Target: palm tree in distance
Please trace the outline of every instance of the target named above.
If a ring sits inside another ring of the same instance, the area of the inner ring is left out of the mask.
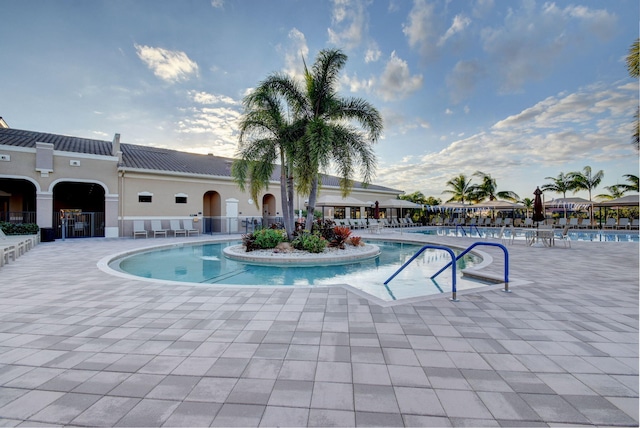
[[[311,230],[314,219],[313,214],[317,197],[320,172],[334,165],[339,175],[339,183],[343,196],[348,195],[353,185],[353,177],[357,171],[362,175],[361,181],[366,185],[372,180],[376,165],[376,158],[371,145],[380,137],[383,127],[381,115],[371,104],[361,98],[344,98],[339,96],[336,91],[339,81],[339,74],[348,57],[338,49],[320,51],[311,69],[304,65],[304,87],[284,76],[274,75],[265,82],[268,87],[285,98],[295,118],[304,124],[304,135],[298,141],[293,167],[298,192],[309,195],[306,224],[306,229]]]
[[[631,174],[625,174],[623,176],[629,184],[619,184],[618,187],[619,187],[625,192],[639,192],[639,177],[635,175]]]
[[[542,185],[541,188],[542,191],[551,191],[556,193],[560,193],[563,195],[563,199],[566,199],[566,192],[574,190],[575,186],[574,180],[570,176],[571,173],[566,175],[561,171],[557,177],[544,177],[548,180],[552,180],[553,182]],[[564,217],[567,218],[567,211],[565,205],[564,213]]]
[[[473,175],[481,178],[481,184],[473,186],[472,191],[474,197],[477,201],[481,201],[487,198],[492,202],[498,198],[512,202],[516,202],[520,197],[513,191],[497,191],[497,182],[491,175],[477,170]]]
[[[469,201],[474,188],[471,184],[471,179],[467,179],[467,177],[463,174],[458,175],[460,176],[455,177],[448,181],[447,180],[446,186],[450,187],[450,189],[446,189],[441,193],[447,193],[452,195],[450,199],[445,202],[450,202],[454,201],[458,202],[465,203],[465,200]]]
[[[606,200],[610,200],[619,198],[623,196],[625,192],[621,187],[621,185],[612,185],[610,186],[606,186],[605,189],[610,193],[604,194],[600,194],[595,196],[596,198]]]
[[[626,58],[627,69],[630,76],[637,79],[640,77],[640,38],[637,38],[630,47],[628,55]],[[632,136],[632,143],[638,152],[640,149],[640,106],[637,106],[637,109],[634,115],[635,122],[634,129],[634,133]]]
[[[529,217],[529,213],[533,208],[534,202],[535,201],[530,198],[525,198],[519,201],[519,202],[523,204],[523,205],[526,210],[526,216],[527,218]]]
[[[602,169],[594,173],[592,172],[592,168],[589,166],[585,166],[582,172],[572,172],[568,174],[573,182],[573,188],[574,192],[581,190],[587,190],[588,192],[590,203],[592,200],[592,192],[601,182],[604,177],[604,173]],[[590,206],[590,219],[593,223],[593,206]]]

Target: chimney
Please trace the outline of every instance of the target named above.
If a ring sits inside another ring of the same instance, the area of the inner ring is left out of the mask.
[[[112,144],[112,156],[118,156],[118,154],[120,151],[120,134],[118,133],[117,132],[114,136],[114,138]]]

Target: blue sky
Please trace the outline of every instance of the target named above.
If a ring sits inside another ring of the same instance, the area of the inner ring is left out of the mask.
[[[333,0],[186,0],[180,1],[144,0],[2,0],[0,87],[0,115],[14,128],[110,140],[119,132],[123,142],[233,157],[237,146],[237,128],[243,95],[269,74],[280,71],[300,76],[303,56],[310,65],[321,48],[340,48],[350,57],[341,77],[340,94],[365,98],[381,111],[386,129],[375,147],[379,159],[375,183],[444,199],[445,182],[461,173],[487,172],[497,179],[498,190],[513,190],[522,197],[531,197],[535,187],[547,183],[546,177],[583,169],[585,165],[604,170],[605,178],[594,194],[606,193],[605,186],[624,182],[623,174],[638,174],[638,155],[630,143],[633,114],[638,103],[638,81],[629,77],[624,62],[630,45],[638,36],[638,0],[574,0],[570,1],[498,0],[395,0],[387,1]]]

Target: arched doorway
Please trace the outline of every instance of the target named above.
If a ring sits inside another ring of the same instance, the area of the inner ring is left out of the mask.
[[[276,210],[276,199],[274,195],[270,194],[265,194],[262,199],[262,208],[263,218],[262,223],[264,226],[266,228],[277,222],[277,217],[279,214]]]
[[[203,197],[203,233],[212,233],[221,232],[221,197],[219,193],[215,191],[207,191]]]
[[[53,189],[53,224],[57,238],[96,237],[104,237],[105,217],[105,190],[100,184],[94,183],[66,182],[59,182]]]
[[[4,178],[0,180],[0,221],[15,223],[36,223],[36,189],[33,183],[27,181],[29,180]]]

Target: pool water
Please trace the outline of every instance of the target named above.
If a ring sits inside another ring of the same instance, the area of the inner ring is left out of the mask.
[[[587,241],[610,242],[640,242],[640,235],[638,231],[626,231],[622,230],[616,231],[589,231],[569,230],[568,235],[571,241]],[[445,236],[463,236],[460,228],[438,227],[431,229],[427,229],[411,232],[428,235]],[[477,238],[485,238],[489,237],[496,238],[499,236],[500,228],[472,228],[470,234],[468,225],[465,229],[466,236]],[[556,237],[562,233],[562,229],[555,229]],[[510,237],[510,229],[505,230],[506,237]],[[524,236],[517,236],[516,239],[525,239]],[[532,229],[522,229],[526,231]]]
[[[138,253],[109,262],[110,268],[140,277],[192,283],[243,286],[325,286],[339,284],[346,284],[386,301],[435,294],[451,292],[451,268],[445,271],[437,277],[437,281],[432,281],[430,277],[452,260],[446,251],[428,249],[387,285],[383,283],[423,246],[421,245],[393,242],[374,242],[382,250],[378,257],[349,264],[306,267],[288,266],[284,267],[251,265],[228,259],[223,255],[222,249],[228,246],[239,245],[238,241],[177,246]],[[457,289],[462,290],[487,285],[480,282],[461,278],[460,270],[476,265],[482,261],[479,256],[467,254],[457,262]]]

